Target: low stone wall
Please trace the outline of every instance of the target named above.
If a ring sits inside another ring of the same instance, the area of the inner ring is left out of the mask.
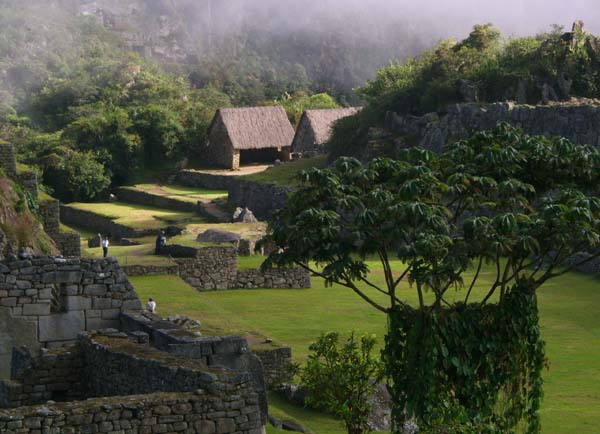
[[[108,217],[97,214],[89,211],[77,209],[66,205],[60,205],[61,218],[64,223],[106,234],[110,234],[111,237],[118,238],[137,238],[146,236],[155,235],[157,231],[155,229],[143,230],[136,229],[116,223]]]
[[[246,289],[271,288],[272,289],[299,289],[311,287],[310,276],[308,272],[299,268],[293,269],[275,269],[264,271],[257,269],[238,270],[236,281],[233,288]]]
[[[590,260],[583,264],[576,267],[576,271],[581,272],[587,274],[600,274],[600,257]],[[569,258],[566,263],[567,266],[572,266],[580,263],[586,260],[591,256],[588,253],[583,252],[576,254]]]
[[[224,397],[201,391],[190,393],[159,393],[122,397],[100,398],[66,404],[55,404],[38,407],[25,407],[12,411],[0,410],[0,433],[38,434],[42,432],[51,434],[108,433],[172,433],[181,432],[193,434],[261,434],[261,425],[258,407],[252,397],[242,398]]]
[[[177,173],[176,181],[184,185],[209,189],[214,190],[228,190],[235,181],[235,176],[216,175],[192,170],[184,170]]]
[[[236,281],[237,271],[237,251],[235,247],[229,246],[225,247],[208,247],[199,249],[195,249],[195,254],[193,258],[188,257],[175,259],[179,267],[179,273],[181,278],[193,287],[200,290],[206,290],[229,289],[232,282]],[[186,249],[184,246],[181,250]]]
[[[197,248],[175,245],[165,246],[164,253],[174,258],[179,268],[179,276],[191,286],[199,290],[251,289],[266,288],[276,289],[309,288],[311,284],[309,273],[302,269],[274,269],[264,272],[258,269],[238,270],[237,256],[238,252],[236,246],[220,246]]]
[[[177,275],[179,272],[179,268],[177,264],[171,265],[126,265],[122,266],[122,270],[130,277],[135,276],[158,275]]]
[[[268,350],[254,350],[254,352],[260,359],[262,363],[266,385],[270,388],[274,388],[284,383],[291,383],[293,379],[292,349],[288,347],[281,347]]]
[[[267,423],[268,407],[264,372],[261,361],[249,348],[247,341],[241,337],[233,336],[220,337],[216,336],[198,336],[181,328],[172,322],[164,320],[156,315],[143,311],[135,313],[129,313],[121,315],[121,330],[131,334],[141,332],[148,335],[153,346],[179,360],[181,358],[200,362],[209,367],[215,367],[226,368],[242,374],[248,374],[254,391],[258,394],[258,400],[261,411],[263,423]]]
[[[38,356],[34,357],[25,349],[15,350],[13,354],[13,359],[11,381],[0,381],[0,408],[13,408],[44,403],[49,400],[58,401],[67,401],[80,399],[84,396],[81,382],[83,365],[83,359],[77,346],[66,349],[42,350]]]
[[[197,203],[188,202],[176,199],[153,194],[130,188],[124,187],[118,189],[115,193],[118,199],[126,202],[139,204],[147,206],[185,212],[194,212],[199,213],[202,211]]]
[[[18,322],[25,319],[31,326],[14,335],[9,336],[7,342],[2,335],[0,360],[5,360],[12,352],[12,348],[37,342],[46,347],[62,346],[74,343],[79,332],[119,326],[119,315],[123,312],[142,309],[139,298],[115,259],[109,258],[100,260],[84,259],[69,259],[49,257],[35,257],[30,259],[0,262],[0,306],[8,309],[8,316]]]
[[[81,347],[85,365],[83,380],[89,396],[107,396],[162,392],[191,392],[198,389],[227,392],[234,394],[248,394],[253,392],[249,386],[250,378],[249,374],[235,373],[224,369],[210,368],[199,360],[192,360],[174,356],[151,347],[133,343],[126,337],[108,337],[93,335],[81,337],[79,343]]]
[[[273,184],[259,183],[236,178],[229,188],[228,202],[231,208],[242,207],[240,208],[248,207],[259,220],[268,220],[273,213],[284,206],[287,200],[288,195],[292,192],[292,188],[283,187]]]

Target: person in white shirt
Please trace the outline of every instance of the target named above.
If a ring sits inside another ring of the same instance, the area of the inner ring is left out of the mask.
[[[100,235],[101,240],[101,244],[103,251],[103,256],[105,259],[108,255],[108,251],[109,243],[108,237],[102,238]]]
[[[149,298],[149,300],[147,304],[147,310],[152,313],[155,313],[156,311],[156,303],[153,298]]]

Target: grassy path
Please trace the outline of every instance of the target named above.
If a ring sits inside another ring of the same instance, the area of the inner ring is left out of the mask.
[[[248,290],[199,293],[176,278],[159,276],[130,279],[143,299],[152,296],[157,299],[160,314],[165,315],[173,313],[185,314],[200,320],[210,332],[258,332],[292,347],[297,360],[301,361],[306,357],[308,345],[321,333],[330,330],[376,333],[381,341],[385,331],[385,317],[368,306],[345,288],[327,288],[318,280],[313,280],[313,288],[309,290]],[[545,397],[542,407],[543,434],[596,434],[600,425],[600,280],[590,276],[571,274],[548,284],[539,293],[542,331],[547,344],[547,353],[550,368],[545,374]],[[328,418],[320,422],[300,410],[287,407],[276,399],[273,404],[276,411],[291,413],[301,411],[295,416],[316,432],[335,433],[335,421]],[[406,300],[414,301],[413,291],[405,287]]]

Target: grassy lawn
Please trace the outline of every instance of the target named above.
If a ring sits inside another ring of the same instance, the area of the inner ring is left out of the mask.
[[[269,337],[291,346],[296,360],[301,361],[306,358],[308,345],[324,332],[334,330],[346,333],[352,330],[364,333],[374,333],[382,340],[386,326],[385,317],[370,307],[349,290],[337,287],[325,288],[322,281],[313,278],[313,288],[308,290],[276,290],[228,291],[199,293],[175,277],[151,276],[130,279],[143,299],[153,296],[157,301],[160,315],[183,314],[200,320],[206,330],[212,333],[254,333]],[[600,423],[600,318],[597,311],[600,304],[600,279],[580,274],[571,274],[549,283],[539,291],[542,332],[547,344],[546,348],[550,367],[545,374],[545,397],[542,407],[543,434],[596,434]],[[330,418],[320,419],[306,414],[278,400],[272,400],[274,414],[286,412],[319,433],[343,433],[342,427]],[[415,303],[416,297],[405,284],[404,299]],[[373,263],[373,274],[380,276],[382,270]],[[483,278],[489,282],[493,275],[484,272]]]
[[[264,236],[266,229],[266,224],[261,222],[255,223],[231,223],[209,224],[204,223],[198,224],[191,224],[187,226],[184,234],[174,237],[169,240],[169,243],[191,246],[197,246],[201,244],[195,241],[199,234],[211,229],[215,229],[222,230],[239,234],[244,239],[249,239],[258,240]]]
[[[68,206],[75,208],[96,213],[107,217],[122,225],[138,229],[158,229],[168,225],[173,225],[187,223],[205,223],[202,218],[193,213],[178,212],[145,206],[125,203],[116,202],[114,203],[73,203]]]
[[[154,255],[155,242],[153,237],[140,238],[135,240],[141,243],[140,245],[130,246],[125,246],[111,245],[109,248],[109,256],[117,258],[121,266],[128,265],[173,265],[176,263],[166,256],[158,256]],[[82,240],[82,256],[89,258],[102,258],[103,252],[101,248],[87,248],[87,240]]]
[[[273,183],[285,186],[294,185],[298,183],[297,177],[301,171],[315,167],[322,168],[326,166],[326,161],[327,157],[323,156],[318,157],[301,159],[285,163],[281,165],[271,167],[263,172],[240,177],[240,178],[262,183]]]
[[[228,192],[223,190],[212,190],[175,185],[140,184],[127,188],[146,192],[158,196],[162,196],[187,202],[195,203],[202,200],[212,200],[227,197]]]

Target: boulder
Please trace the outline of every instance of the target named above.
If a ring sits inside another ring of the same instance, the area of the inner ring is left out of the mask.
[[[198,242],[215,243],[238,243],[242,237],[238,234],[222,230],[214,229],[210,229],[198,235],[197,240]]]
[[[306,398],[306,391],[297,385],[284,383],[279,386],[277,390],[287,401],[295,405],[304,406]]]
[[[294,421],[288,420],[282,420],[281,422],[281,426],[283,430],[295,432],[305,433],[309,432],[303,426],[298,423]]]
[[[233,220],[234,223],[253,223],[258,222],[258,220],[255,216],[253,212],[246,207],[246,208],[241,209],[241,208],[236,209],[236,212],[234,213]]]
[[[372,404],[372,409],[368,423],[371,430],[376,432],[385,431],[391,431],[391,423],[392,415],[391,411],[392,401],[388,390],[385,384],[378,384],[374,394],[370,399],[370,403]]]

